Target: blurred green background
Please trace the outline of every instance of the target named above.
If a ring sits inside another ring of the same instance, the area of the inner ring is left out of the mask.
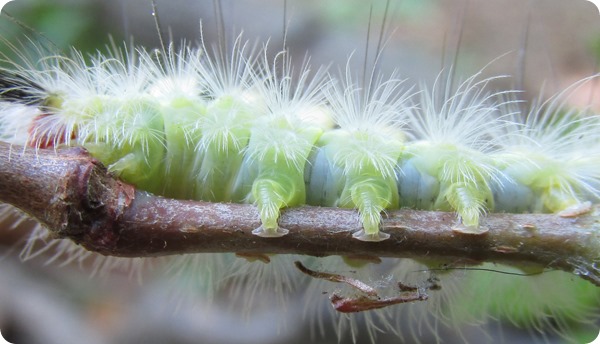
[[[542,84],[548,94],[561,90],[567,85],[596,71],[600,57],[600,23],[595,6],[586,0],[500,0],[478,1],[448,0],[392,0],[384,34],[386,45],[380,63],[383,74],[397,69],[400,75],[416,82],[433,80],[443,66],[447,68],[454,60],[454,55],[458,52],[455,68],[460,75],[471,75],[496,59],[485,71],[486,75],[508,74],[514,77],[500,87],[509,87],[522,84],[532,97],[536,97]],[[320,0],[287,1],[284,24],[284,0],[221,0],[226,36],[229,40],[243,30],[245,37],[278,48],[282,46],[284,26],[287,30],[287,45],[300,63],[307,53],[315,65],[332,64],[333,71],[344,66],[349,56],[353,54],[352,63],[360,72],[363,64],[370,12],[372,25],[369,41],[370,64],[374,58],[386,1],[340,0]],[[75,48],[89,52],[104,48],[110,34],[117,41],[133,37],[136,43],[148,47],[159,47],[150,0],[17,0],[9,3],[4,9],[31,29],[43,35],[60,49]],[[176,42],[199,42],[201,20],[206,41],[211,44],[217,41],[214,1],[170,0],[157,0],[158,12],[164,35]],[[35,40],[40,38],[4,17],[0,21],[0,29],[5,39],[21,37],[23,33]]]

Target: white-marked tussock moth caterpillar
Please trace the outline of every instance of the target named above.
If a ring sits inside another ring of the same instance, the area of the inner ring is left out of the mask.
[[[262,224],[252,233],[270,240],[284,240],[288,230],[277,223],[282,209],[306,204],[357,209],[364,229],[354,234],[355,239],[376,243],[389,237],[380,227],[384,211],[404,207],[455,212],[454,230],[459,234],[479,235],[487,231],[478,224],[489,212],[540,212],[571,216],[587,212],[600,196],[600,122],[592,110],[573,110],[565,99],[580,86],[595,83],[597,76],[585,79],[546,101],[527,105],[516,90],[492,91],[491,83],[508,77],[484,77],[485,68],[466,78],[455,77],[454,67],[444,68],[431,87],[404,79],[401,73],[373,73],[362,78],[354,73],[349,61],[338,75],[305,62],[295,67],[287,50],[269,55],[275,44],[247,43],[242,34],[231,41],[231,48],[203,43],[200,47],[167,45],[158,51],[125,45],[87,56],[77,51],[43,56],[44,50],[14,59],[5,54],[0,77],[0,140],[37,149],[82,146],[122,179],[143,190],[169,198],[256,204]],[[411,335],[402,332],[396,324],[410,313],[416,327],[454,326],[491,317],[507,318],[520,326],[548,327],[567,337],[570,322],[594,321],[598,314],[598,290],[557,271],[537,276],[506,276],[486,271],[438,271],[442,287],[438,292],[428,276],[414,272],[426,268],[436,269],[442,262],[386,259],[375,267],[355,257],[302,260],[310,281],[287,263],[299,258],[239,254],[249,260],[259,259],[249,265],[231,255],[186,257],[191,266],[203,264],[215,286],[233,286],[230,298],[245,300],[248,314],[259,304],[253,300],[262,289],[277,295],[278,305],[287,303],[282,295],[307,288],[307,302],[331,290],[331,282],[343,281],[331,295],[338,311],[364,310],[363,314],[339,316],[338,330],[343,333],[349,321],[355,341],[355,319],[362,317],[406,338],[420,336],[414,327]],[[431,300],[392,307],[383,307],[414,299],[422,299],[431,290]],[[486,294],[494,286],[499,289],[497,299]],[[561,285],[546,294],[542,292],[547,284]],[[547,302],[560,295],[564,302]],[[366,331],[373,338],[375,325]],[[12,46],[16,53],[27,47]]]

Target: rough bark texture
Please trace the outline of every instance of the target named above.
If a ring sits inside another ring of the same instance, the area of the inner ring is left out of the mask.
[[[481,223],[488,230],[485,234],[473,235],[453,231],[456,221],[455,213],[407,210],[389,211],[384,218],[384,231],[392,236],[382,242],[365,242],[353,239],[351,234],[362,229],[357,214],[354,210],[316,207],[303,207],[284,210],[279,224],[291,232],[282,238],[263,238],[250,234],[260,223],[257,210],[253,205],[213,203],[167,199],[140,191],[110,175],[100,163],[79,148],[59,150],[30,150],[0,142],[0,201],[9,203],[27,213],[48,228],[56,238],[67,238],[90,250],[106,255],[129,257],[140,257],[205,252],[219,252],[301,254],[319,256],[336,255],[425,258],[432,259],[499,262],[522,266],[532,264],[571,271],[600,286],[600,218],[597,207],[589,214],[573,218],[563,218],[550,214],[488,214]]]

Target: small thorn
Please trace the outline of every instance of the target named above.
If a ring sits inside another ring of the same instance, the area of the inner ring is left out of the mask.
[[[460,224],[452,228],[452,232],[453,231],[457,233],[471,235],[482,235],[488,232],[490,230],[489,229],[485,227],[475,226],[467,226],[463,224]]]
[[[534,224],[527,223],[522,225],[521,224],[521,228],[530,232],[534,232],[538,230],[537,226]]]

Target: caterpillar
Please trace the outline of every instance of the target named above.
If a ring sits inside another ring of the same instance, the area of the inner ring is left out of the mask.
[[[411,84],[397,75],[371,74],[362,83],[348,63],[339,77],[319,67],[313,72],[308,60],[295,70],[286,50],[269,57],[267,47],[255,47],[238,35],[230,50],[170,46],[158,51],[126,46],[86,57],[80,52],[31,58],[25,55],[17,62],[5,55],[0,73],[0,140],[37,149],[80,145],[122,179],[143,190],[173,198],[255,204],[262,224],[253,233],[258,236],[283,241],[288,230],[277,224],[281,209],[306,204],[357,209],[364,229],[353,236],[358,240],[378,242],[389,236],[380,229],[382,212],[402,207],[456,212],[456,232],[482,234],[479,219],[489,212],[554,212],[569,217],[588,211],[600,196],[600,162],[599,117],[590,110],[571,110],[564,101],[569,92],[599,76],[589,78],[529,109],[517,100],[518,91],[489,91],[489,84],[503,76],[482,78],[483,70],[455,85],[451,70],[440,74],[432,88]],[[440,295],[425,306],[418,303],[373,310],[357,315],[341,315],[353,327],[357,318],[383,322],[384,329],[405,337],[398,325],[406,311],[424,326],[436,327],[438,322],[450,327],[491,317],[506,318],[521,326],[542,327],[557,321],[556,331],[568,337],[570,325],[597,319],[599,294],[594,287],[555,271],[532,277],[496,275],[482,271],[470,271],[462,278],[455,277],[462,272],[450,270],[437,274],[444,284]],[[304,284],[288,270],[280,280],[275,276],[285,269],[284,257],[272,257],[269,264],[239,262],[229,255],[216,258],[185,257],[219,275],[216,283],[242,284],[234,298],[251,299],[265,285],[280,297],[286,288],[299,291]],[[434,267],[440,262],[386,260],[376,265],[357,266],[349,259],[332,258],[309,260],[309,268],[333,272],[354,269],[357,280],[376,281],[378,293],[394,293],[393,280],[402,279],[423,289],[427,281],[415,270]],[[334,295],[352,306],[375,307],[376,301],[340,297],[356,292],[356,285],[343,285]],[[307,296],[331,289],[326,279],[309,283]],[[549,283],[566,288],[541,293]],[[252,312],[258,302],[247,301],[247,312]],[[374,340],[375,327],[368,328],[368,335]],[[497,295],[485,297],[493,285]],[[438,314],[432,324],[427,314]],[[551,302],[559,295],[565,302]]]

